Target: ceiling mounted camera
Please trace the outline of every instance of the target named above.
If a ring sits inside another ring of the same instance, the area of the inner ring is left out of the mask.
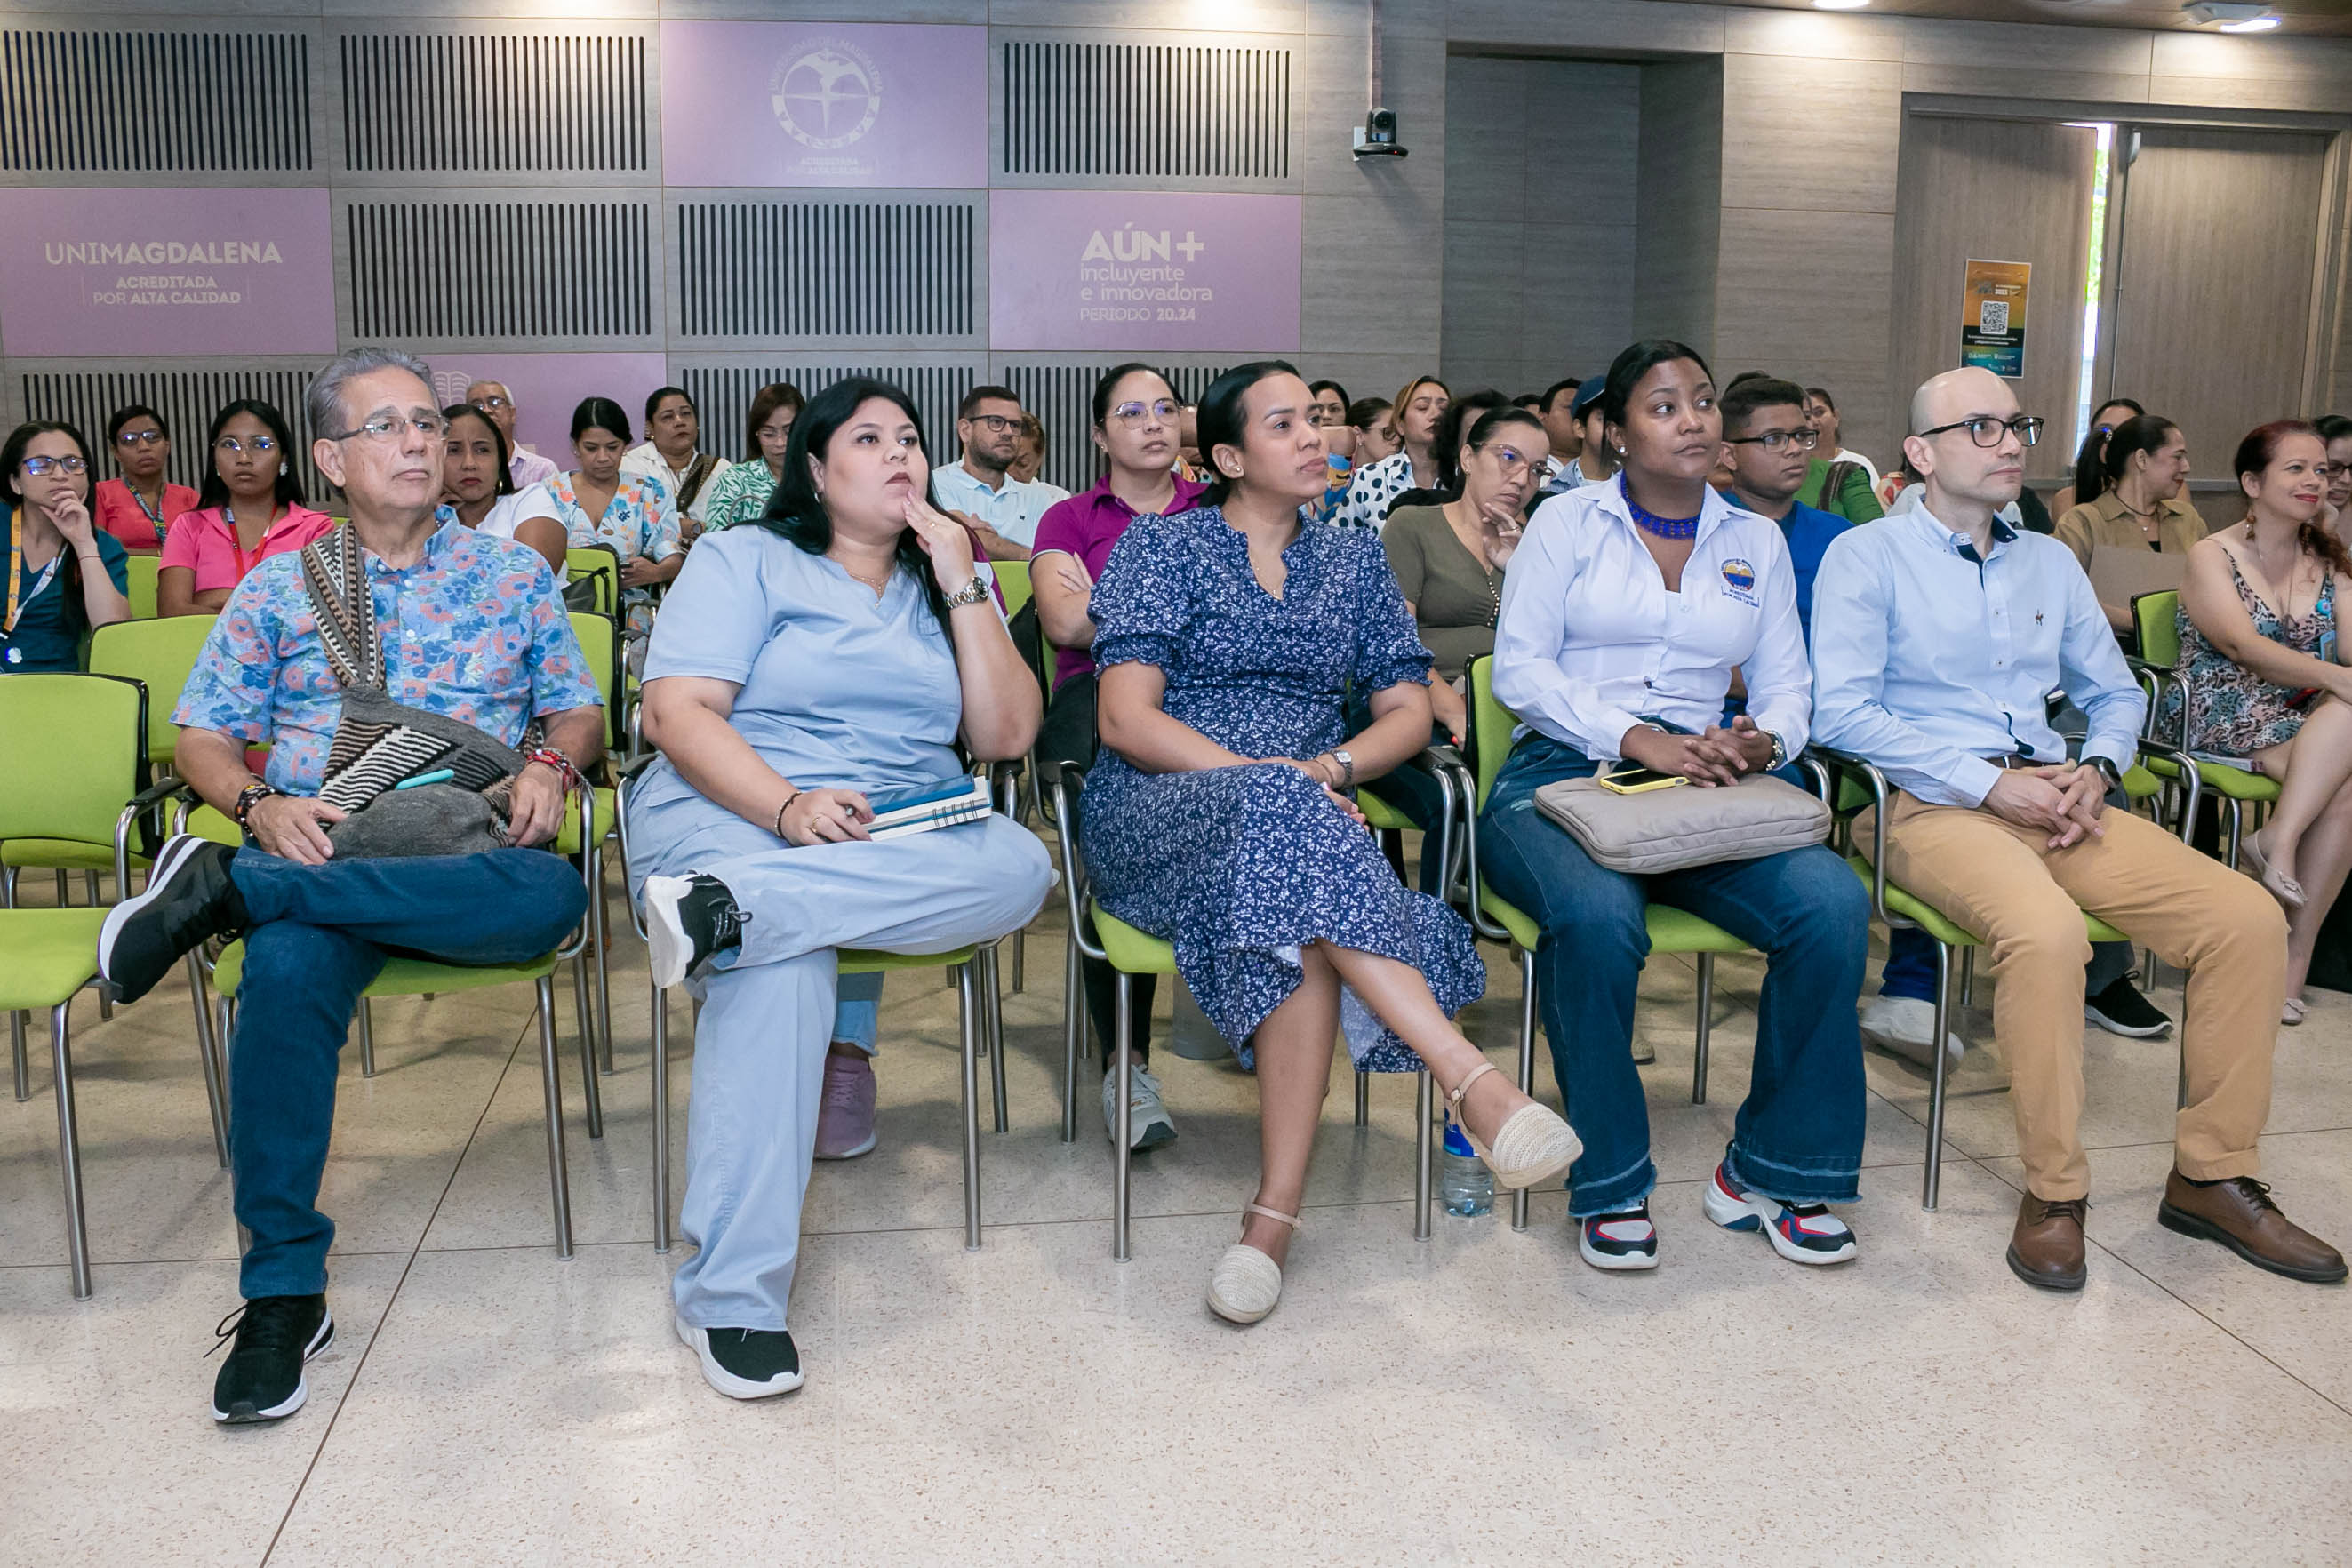
[[[1376,156],[1406,157],[1409,151],[1398,142],[1398,120],[1394,111],[1375,106],[1369,113],[1364,125],[1354,128],[1352,148],[1353,155],[1359,159]]]

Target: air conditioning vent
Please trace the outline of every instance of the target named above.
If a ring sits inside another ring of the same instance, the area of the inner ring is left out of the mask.
[[[352,34],[341,37],[345,167],[355,172],[640,172],[647,169],[647,42],[643,37],[485,34]]]
[[[682,333],[688,337],[887,337],[971,338],[977,328],[976,211],[973,203],[694,203],[679,207],[679,294]]]
[[[268,402],[283,413],[295,437],[296,461],[311,504],[325,510],[337,493],[311,464],[303,401],[314,374],[310,371],[197,370],[26,373],[21,381],[26,418],[71,421],[91,444],[103,444],[108,421],[116,409],[133,403],[147,405],[162,413],[173,439],[169,476],[174,481],[201,489],[206,457],[203,441],[214,416],[227,402],[245,397]],[[101,477],[112,477],[111,464],[100,456]]]
[[[1289,176],[1291,57],[1288,48],[1114,45],[1007,41],[1003,46],[1004,174],[1286,180]]]
[[[309,39],[299,33],[263,33],[0,30],[0,170],[125,172],[305,171],[312,168]]]
[[[353,334],[361,339],[646,338],[654,333],[652,208],[646,202],[353,203],[347,211]]]

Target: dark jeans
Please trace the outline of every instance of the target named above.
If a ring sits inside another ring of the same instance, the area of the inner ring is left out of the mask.
[[[1824,847],[1637,878],[1603,868],[1570,835],[1536,811],[1535,790],[1557,780],[1591,775],[1598,766],[1577,750],[1533,733],[1513,749],[1480,819],[1481,873],[1497,893],[1531,915],[1542,930],[1536,957],[1538,1001],[1568,1116],[1585,1146],[1568,1180],[1573,1215],[1621,1212],[1640,1204],[1655,1185],[1643,1086],[1630,1054],[1638,977],[1649,951],[1644,911],[1652,899],[1717,924],[1767,955],[1749,1093],[1738,1110],[1726,1160],[1734,1182],[1790,1203],[1842,1202],[1855,1198],[1864,1121],[1864,1082],[1854,1007],[1867,955],[1868,894],[1848,867]]]
[[[1916,928],[1890,929],[1886,959],[1882,970],[1881,995],[1933,1003],[1935,993],[1936,946],[1932,939]],[[2085,995],[2095,997],[2116,981],[2131,974],[2135,967],[2132,943],[2126,942],[2095,943],[2086,967]],[[2118,787],[2108,792],[2105,802],[2109,809],[2130,810],[2129,796]],[[1957,1005],[1957,989],[1952,997]]]
[[[518,964],[559,947],[586,910],[580,871],[561,857],[535,849],[509,849],[468,856],[336,861],[308,868],[247,847],[236,856],[231,875],[250,915],[235,1031],[230,1045],[230,1137],[236,1215],[252,1236],[240,1272],[244,1297],[314,1294],[324,1290],[333,1225],[316,1206],[333,1120],[338,1058],[361,994],[396,952],[464,964]]]
[[[1090,768],[1096,753],[1096,677],[1090,672],[1074,677],[1055,689],[1041,725],[1035,749],[1038,763],[1052,777],[1062,761]],[[1081,955],[1081,971],[1087,1009],[1107,1068],[1115,1052],[1115,973],[1107,962]],[[1136,1066],[1148,1066],[1150,1014],[1156,995],[1157,975],[1138,975],[1131,978],[1130,1050]],[[1070,816],[1074,843],[1082,820],[1082,792],[1071,795]]]
[[[1441,815],[1444,801],[1435,776],[1410,761],[1361,787],[1402,814],[1424,833],[1420,860],[1418,888],[1421,892],[1442,899],[1440,858],[1443,847]]]

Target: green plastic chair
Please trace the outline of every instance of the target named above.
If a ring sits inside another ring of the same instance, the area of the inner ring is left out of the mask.
[[[198,616],[119,623],[99,628],[92,639],[89,671],[143,682],[148,694],[145,758],[152,766],[171,768],[181,729],[172,721],[184,688],[215,622],[211,616]]]
[[[72,1296],[79,1300],[92,1295],[70,1053],[69,1013],[72,997],[97,976],[97,941],[107,912],[102,910],[0,910],[0,1008],[19,1020],[34,1009],[48,1012]],[[36,679],[19,675],[7,681]]]
[[[2150,698],[2145,734],[2157,739],[2158,708],[2167,689],[2179,692],[2185,715],[2191,693],[2188,670],[2181,666],[2178,615],[2179,593],[2168,590],[2135,595],[2132,609],[2143,655],[2132,663]],[[2195,784],[2220,795],[2223,803],[2224,864],[2234,869],[2239,862],[2245,806],[2264,810],[2279,799],[2279,782],[2253,772],[2170,753],[2146,757],[2147,769],[2167,783],[2177,783],[2193,770]]]
[[[1064,870],[1061,879],[1070,935],[1065,973],[1065,1087],[1062,1138],[1067,1143],[1076,1137],[1078,1072],[1089,1028],[1083,999],[1082,957],[1108,963],[1114,973],[1115,1081],[1125,1084],[1132,1066],[1133,976],[1178,973],[1172,945],[1116,918],[1095,902],[1087,891],[1073,825],[1072,805],[1083,789],[1086,770],[1064,761],[1050,794]],[[1434,1158],[1433,1080],[1425,1066],[1417,1075],[1415,1239],[1428,1239],[1432,1232]],[[1114,1259],[1125,1262],[1131,1255],[1131,1104],[1120,1094],[1114,1146]],[[1368,1123],[1368,1072],[1356,1072],[1356,1125]]]
[[[1008,620],[1033,601],[1032,563],[1026,560],[1004,560],[987,563],[1002,595],[1003,613]]]
[[[962,1154],[967,1251],[982,1247],[978,1063],[984,1054],[992,1063],[994,1131],[1008,1131],[1002,1016],[997,998],[994,963],[995,942],[934,953],[916,954],[851,949],[836,949],[838,975],[929,970],[947,969],[959,992],[961,1067]],[[667,1253],[672,1242],[670,1183],[668,992],[649,983],[652,1089],[652,1176],[656,1252]],[[629,881],[628,801],[639,775],[654,758],[648,753],[620,770],[614,817],[624,888]],[[642,910],[632,897],[625,900],[631,922],[642,940],[647,933]]]
[[[1473,925],[1481,937],[1508,943],[1519,968],[1522,984],[1518,1076],[1521,1091],[1533,1096],[1537,992],[1534,957],[1541,930],[1533,918],[1486,887],[1478,868],[1475,824],[1511,748],[1517,718],[1493,696],[1491,656],[1482,656],[1471,663],[1469,720],[1477,767],[1468,793],[1467,836]],[[1645,925],[1652,952],[1695,955],[1696,962],[1696,1005],[1692,1103],[1705,1104],[1711,1037],[1715,957],[1753,952],[1746,942],[1701,918],[1652,900],[1645,909]],[[1512,1225],[1522,1231],[1528,1226],[1528,1194],[1514,1194]]]
[[[593,1037],[597,1041],[600,1071],[607,1076],[614,1072],[609,1008],[609,921],[604,890],[602,847],[613,837],[616,809],[614,790],[592,784],[593,822],[605,826],[596,854],[586,858],[591,890],[592,948],[593,962]],[[611,618],[591,612],[572,611],[569,616],[607,714],[608,748],[616,744],[612,736],[621,670],[615,625]],[[592,1036],[588,954],[583,954],[572,969],[580,1028],[583,1036]],[[558,851],[571,858],[582,856],[581,816],[568,814],[555,845]]]
[[[1953,953],[1980,948],[1983,940],[1933,907],[1886,879],[1885,870],[1887,806],[1894,794],[1883,773],[1866,759],[1816,745],[1808,751],[1861,784],[1861,802],[1873,810],[1872,844],[1868,853],[1849,855],[1847,862],[1871,892],[1874,913],[1891,930],[1912,928],[1926,933],[1937,948],[1933,1042],[1948,1040],[1951,1027]],[[1922,1207],[1932,1212],[1937,1207],[1948,1067],[1947,1052],[1933,1049]],[[2181,754],[2142,740],[2142,763],[2124,774],[2125,788],[2137,803],[2154,795],[2152,769],[2168,757],[2176,773],[2187,773],[2189,792],[2179,831],[2184,841],[2193,830],[2196,801],[2194,772]],[[2130,938],[2092,912],[2084,911],[2087,937],[2093,942],[2128,942]],[[2177,1084],[2179,1104],[2187,1104],[2185,1049]],[[1842,791],[1841,804],[1856,796]]]
[[[357,1014],[361,1037],[362,1074],[373,1076],[373,1035],[367,1004],[373,998],[455,993],[526,982],[535,986],[552,1211],[558,1257],[568,1260],[573,1254],[552,978],[557,963],[567,959],[582,963],[593,925],[596,883],[593,868],[583,868],[591,900],[590,911],[569,943],[526,963],[477,966],[445,963],[424,958],[394,956],[362,994]],[[207,966],[201,952],[189,955],[193,986],[198,997],[199,1038],[213,1077],[226,1081],[226,1043],[233,1033],[242,973],[243,942],[232,942]],[[188,795],[180,829],[224,843],[242,844],[242,834],[232,822]],[[603,1118],[593,1037],[583,1031],[580,1043],[587,1129],[592,1140],[603,1137]],[[574,842],[594,842],[593,799],[585,792],[572,794],[580,818]],[[204,999],[207,982],[220,1001],[216,1021],[208,1015]]]
[[[156,619],[160,554],[155,552],[128,554],[126,558],[127,595],[134,620],[150,621]]]
[[[569,546],[566,552],[566,583],[575,583],[584,578],[593,578],[597,584],[594,612],[617,621],[620,591],[618,553],[611,545],[598,544],[588,546]]]

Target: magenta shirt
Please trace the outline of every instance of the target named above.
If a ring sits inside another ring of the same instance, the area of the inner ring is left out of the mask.
[[[1090,489],[1054,504],[1041,517],[1033,545],[1033,582],[1036,573],[1035,559],[1054,551],[1074,554],[1083,564],[1092,581],[1099,582],[1112,549],[1138,515],[1110,489],[1108,476]],[[1089,648],[1055,647],[1055,688],[1096,668]],[[1178,475],[1168,511],[1171,515],[1190,510],[1208,486]]]
[[[335,527],[332,517],[289,502],[286,512],[275,521],[253,552],[245,552],[220,507],[185,512],[173,522],[162,551],[159,569],[180,567],[194,571],[194,593],[236,587],[258,563],[278,554],[300,549]]]

